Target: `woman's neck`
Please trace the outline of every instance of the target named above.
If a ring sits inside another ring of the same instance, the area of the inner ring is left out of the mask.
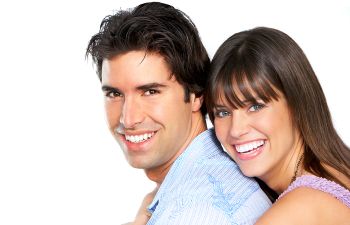
[[[260,179],[261,179],[272,189],[279,194],[280,194],[285,190],[286,190],[291,183],[298,177],[306,173],[303,167],[303,151],[298,151],[297,153],[292,155],[290,159],[282,165],[281,165],[279,170],[278,168],[274,174],[270,174],[265,177],[261,177]]]

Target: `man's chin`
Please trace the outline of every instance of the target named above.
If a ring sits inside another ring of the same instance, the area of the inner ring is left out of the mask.
[[[134,168],[139,169],[144,169],[148,168],[147,163],[146,165],[144,161],[140,161],[128,160],[129,165]]]

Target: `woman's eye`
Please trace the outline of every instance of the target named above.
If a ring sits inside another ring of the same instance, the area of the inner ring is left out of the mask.
[[[254,104],[247,110],[250,112],[255,112],[260,110],[265,107],[265,105],[260,103],[256,103],[258,104]]]
[[[223,118],[230,115],[230,113],[226,111],[216,111],[215,113],[215,117],[222,118]]]

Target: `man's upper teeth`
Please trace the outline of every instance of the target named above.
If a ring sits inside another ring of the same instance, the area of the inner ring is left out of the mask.
[[[152,137],[154,133],[154,132],[150,133],[147,133],[139,135],[125,135],[126,140],[131,141],[129,142],[137,143],[142,142]]]
[[[264,143],[264,141],[262,140],[258,140],[260,141],[255,141],[240,145],[235,145],[236,150],[241,153],[247,152],[252,150],[263,145]]]

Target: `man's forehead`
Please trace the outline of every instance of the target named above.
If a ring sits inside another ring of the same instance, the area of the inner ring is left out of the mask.
[[[121,62],[119,59],[123,56],[118,56],[111,59],[105,59],[102,61],[101,76],[105,78],[111,76],[115,76],[119,77],[123,74],[128,76],[124,78],[147,80],[154,82],[155,81],[151,79],[159,80],[160,79],[164,81],[177,81],[175,76],[169,68],[169,67],[165,61],[159,61],[159,59],[153,57],[152,59],[143,58],[143,60],[139,59],[129,58],[124,58]]]
[[[144,73],[146,74],[131,74],[119,76],[118,73],[111,73],[108,68],[102,72],[102,78],[102,83],[101,81],[102,86],[106,86],[110,87],[115,88],[123,92],[135,90],[142,90],[154,88],[169,88],[175,85],[179,84],[175,77],[169,73],[159,76],[160,75],[153,76],[155,75]]]

